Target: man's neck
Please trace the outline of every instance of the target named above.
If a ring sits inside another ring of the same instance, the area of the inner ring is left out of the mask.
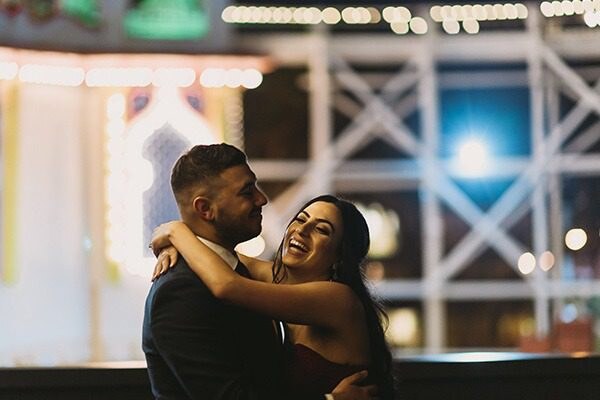
[[[224,243],[222,239],[216,234],[213,229],[202,229],[205,227],[196,227],[188,224],[193,233],[197,236],[207,240],[222,247],[233,254],[234,252],[235,245]]]

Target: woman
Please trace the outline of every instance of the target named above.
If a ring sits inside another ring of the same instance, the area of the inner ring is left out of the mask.
[[[365,219],[353,204],[328,194],[310,200],[288,225],[282,242],[277,251],[274,263],[241,256],[241,260],[247,267],[253,279],[247,279],[234,272],[219,256],[198,240],[184,223],[170,222],[157,228],[152,243],[153,249],[162,249],[172,244],[217,298],[266,314],[277,320],[285,321],[287,337],[290,344],[287,363],[290,388],[301,398],[317,393],[329,393],[343,377],[366,368],[369,372],[369,380],[377,385],[379,397],[383,399],[393,399],[393,382],[391,370],[391,354],[385,342],[382,320],[386,316],[381,307],[371,298],[359,267],[369,249],[369,233]],[[153,279],[175,264],[176,253],[163,250],[159,256]],[[220,267],[205,268],[212,264]]]

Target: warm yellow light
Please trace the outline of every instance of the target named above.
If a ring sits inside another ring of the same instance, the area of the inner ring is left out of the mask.
[[[473,11],[473,6],[471,5],[466,5],[462,6],[462,12],[463,18],[464,20],[473,19],[475,18]]]
[[[92,68],[87,72],[85,80],[87,86],[94,87],[146,87],[152,83],[153,75],[152,69],[148,68]]]
[[[562,2],[562,8],[565,15],[570,16],[574,14],[575,12],[574,7],[572,2],[566,0]]]
[[[521,273],[525,275],[527,275],[533,272],[535,268],[536,264],[536,262],[535,258],[533,254],[529,252],[526,252],[519,257],[518,262],[518,268]]]
[[[574,251],[579,250],[584,247],[587,242],[587,236],[586,232],[582,229],[578,228],[575,228],[568,231],[565,236],[565,243],[568,248]]]
[[[510,20],[514,20],[518,18],[518,12],[516,6],[512,4],[505,4],[504,6],[504,10],[506,17]]]
[[[584,21],[588,27],[593,28],[599,25],[600,25],[600,11],[595,11],[593,12],[586,12],[584,15]]]
[[[405,7],[399,6],[401,7],[390,7],[392,6],[384,8],[383,13],[383,18],[386,22],[390,23],[399,22],[404,22],[408,23],[412,17],[410,10]]]
[[[291,23],[293,19],[293,13],[291,9],[286,7],[280,7],[279,10],[281,14],[281,23],[288,24],[286,23]]]
[[[302,7],[294,9],[292,18],[293,22],[297,24],[301,24],[305,23],[304,18],[304,13],[305,7]]]
[[[85,73],[83,69],[79,67],[72,67],[32,64],[26,64],[21,67],[18,74],[20,81],[28,83],[75,87],[81,85],[84,80]]]
[[[539,262],[540,268],[544,271],[548,271],[553,267],[555,262],[555,258],[551,251],[546,251],[541,254],[539,258]]]
[[[369,228],[371,237],[371,241],[368,253],[370,257],[375,259],[380,258],[388,258],[393,256],[398,250],[398,239],[400,231],[400,221],[396,212],[391,209],[385,209],[380,203],[373,203],[366,206],[358,203],[356,205],[364,216]]]
[[[244,23],[248,23],[252,20],[253,10],[251,7],[242,6],[240,7],[241,11],[241,17],[239,21],[239,22]]]
[[[335,8],[333,7],[326,7],[322,12],[322,20],[327,24],[336,24],[340,22],[341,20],[341,15],[339,11]]]
[[[422,35],[423,34],[427,33],[428,29],[428,26],[426,21],[421,17],[415,17],[413,18],[412,18],[409,25],[410,25],[410,29],[416,34]]]
[[[369,19],[369,23],[376,24],[380,22],[382,18],[380,13],[378,9],[373,7],[368,7],[367,10],[368,11],[370,15]]]
[[[304,13],[304,17],[305,21],[309,24],[317,24],[321,22],[322,20],[322,15],[319,9],[315,7],[311,7],[307,9],[306,9]]]
[[[408,308],[399,308],[388,313],[389,319],[389,326],[385,336],[390,343],[395,346],[414,347],[418,344],[418,335],[419,327],[418,318],[415,310]]]
[[[152,79],[152,85],[161,87],[165,86],[188,87],[192,85],[196,79],[196,72],[191,68],[157,68]]]
[[[546,17],[550,17],[554,16],[554,9],[551,3],[547,1],[545,1],[540,4],[540,10],[543,16],[544,15]]]
[[[441,8],[441,12],[442,20],[453,19],[451,20],[456,20],[457,16],[452,6],[446,5]]]
[[[573,3],[573,7],[574,13],[580,15],[584,13],[584,11],[585,11],[583,2],[580,0],[574,0]]]
[[[525,5],[521,3],[517,3],[515,6],[517,10],[518,19],[526,19],[528,16],[528,9]]]
[[[118,118],[118,119],[109,120],[106,125],[106,131],[109,135],[113,136],[114,135],[120,135],[124,133],[125,129],[125,123],[122,119]]]
[[[480,31],[480,26],[477,20],[473,19],[465,19],[462,24],[465,31],[466,32],[470,34],[476,34]]]
[[[442,8],[441,6],[437,5],[433,6],[432,6],[430,10],[430,17],[436,22],[442,22],[443,19],[441,10]]]
[[[451,34],[451,35],[459,33],[460,29],[460,26],[458,22],[459,21],[447,19],[449,20],[444,20],[442,24],[442,27],[446,33]]]
[[[357,19],[361,16],[355,12],[355,8],[353,7],[347,7],[343,9],[341,13],[343,21],[348,24],[354,24],[359,23]]]
[[[393,32],[397,34],[403,35],[409,32],[409,24],[406,22],[394,22],[390,24],[390,27]]]
[[[273,23],[273,12],[275,9],[275,7],[261,7],[262,12],[261,15],[260,22],[263,23]]]
[[[242,71],[241,78],[241,86],[242,86],[248,89],[253,89],[258,87],[262,83],[263,77],[261,72],[255,69],[246,69]]]
[[[485,6],[484,4],[484,9],[486,16],[486,20],[488,20],[492,21],[497,19],[496,11],[495,10],[494,6],[490,4],[486,4]]]
[[[0,62],[0,80],[10,80],[14,79],[17,75],[19,70],[18,65],[14,62]]]
[[[485,10],[484,10],[482,5],[480,4],[475,4],[471,9],[471,15],[478,21],[485,21],[486,19]]]
[[[125,96],[121,94],[113,94],[108,98],[107,103],[107,118],[111,119],[119,119],[123,117],[126,109],[126,105]]]
[[[463,10],[462,6],[458,5],[453,5],[452,8],[452,15],[455,16],[455,19],[460,21],[461,20],[464,18],[463,14]]]
[[[500,20],[505,20],[507,19],[507,15],[506,15],[504,6],[500,4],[495,4],[494,7],[496,14],[497,19]]]
[[[231,23],[235,22],[234,15],[236,8],[235,6],[228,6],[222,11],[221,16],[221,17],[224,22]]]
[[[559,1],[553,1],[552,4],[554,11],[554,15],[557,16],[563,16],[564,14],[563,8],[562,7],[562,3]]]
[[[201,73],[200,78],[200,82],[202,86],[211,88],[214,87],[220,87],[224,86],[225,82],[225,70],[218,68],[207,68]]]
[[[383,263],[378,261],[371,261],[366,264],[365,269],[365,275],[368,280],[372,282],[377,282],[382,281],[385,277],[385,267]]]

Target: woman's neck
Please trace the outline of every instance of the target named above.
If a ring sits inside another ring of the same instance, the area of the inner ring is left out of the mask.
[[[323,281],[328,281],[330,277],[328,276],[317,276],[305,273],[306,271],[291,269],[284,266],[286,272],[285,277],[282,281],[282,283],[289,284],[296,284],[312,282]]]

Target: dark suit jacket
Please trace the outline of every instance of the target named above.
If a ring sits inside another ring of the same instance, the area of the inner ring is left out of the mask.
[[[189,268],[181,256],[177,266],[156,280],[151,288],[146,301],[143,328],[143,347],[146,357],[153,395],[158,399],[268,400],[280,398],[282,381],[282,349],[270,319],[239,307],[229,305],[214,298],[206,286]]]

